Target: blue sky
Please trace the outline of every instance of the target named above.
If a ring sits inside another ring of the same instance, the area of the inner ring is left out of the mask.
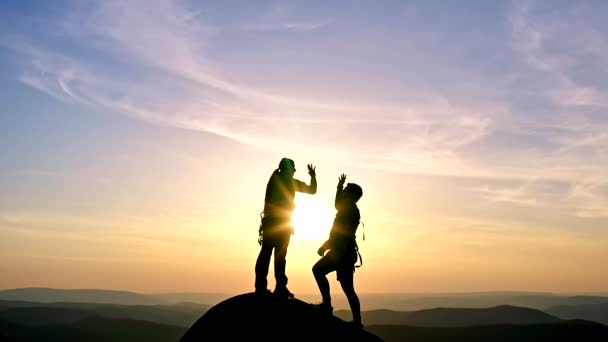
[[[0,4],[0,99],[4,105],[0,110],[0,187],[0,224],[5,257],[21,259],[33,272],[43,259],[63,257],[56,267],[78,268],[84,251],[64,252],[40,246],[49,241],[24,232],[52,232],[61,247],[75,237],[91,250],[100,244],[96,237],[102,231],[132,247],[125,236],[146,241],[130,266],[136,269],[152,243],[158,255],[176,255],[174,250],[191,251],[185,258],[203,257],[186,241],[230,241],[231,237],[211,230],[195,231],[204,222],[223,227],[255,221],[265,180],[280,157],[290,154],[299,164],[300,177],[305,178],[304,165],[312,162],[320,167],[325,199],[330,203],[335,180],[342,171],[357,177],[372,194],[362,205],[374,227],[386,227],[369,250],[380,261],[393,257],[403,262],[429,260],[421,270],[394,266],[374,275],[386,283],[395,281],[390,274],[417,279],[453,281],[455,289],[466,289],[467,273],[445,273],[445,258],[455,258],[479,272],[479,282],[471,290],[494,289],[504,283],[482,280],[479,259],[504,261],[502,272],[518,278],[541,271],[545,280],[529,280],[522,288],[545,290],[600,290],[608,286],[608,274],[579,273],[593,260],[608,257],[602,246],[608,239],[605,229],[608,212],[608,44],[607,3],[600,1],[472,1],[457,4],[438,1],[300,1],[163,1],[105,1],[7,2]],[[574,255],[563,287],[551,285],[554,255]],[[246,247],[230,264],[235,271],[257,254],[241,236],[236,243]],[[522,263],[512,246],[524,246],[524,257],[540,257],[519,274],[508,264]],[[21,281],[0,283],[3,287],[45,283],[64,285],[53,276],[37,281],[24,274]],[[146,281],[133,279],[129,284],[107,283],[107,287],[148,289]],[[409,257],[384,253],[410,243]],[[368,279],[369,291],[398,291]],[[177,233],[173,248],[153,242]],[[100,252],[91,258],[102,264],[113,252]],[[454,248],[432,245],[439,238]],[[422,281],[405,290],[421,290]],[[390,237],[403,236],[399,244]],[[235,216],[232,206],[243,210]]]

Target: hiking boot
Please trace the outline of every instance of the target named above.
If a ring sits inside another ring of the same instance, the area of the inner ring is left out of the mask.
[[[312,304],[317,308],[324,314],[330,316],[333,314],[333,307],[329,304],[321,302],[322,303]]]
[[[277,288],[274,290],[274,294],[285,298],[292,299],[295,297],[293,293],[292,293],[285,287],[280,287],[282,288]]]
[[[255,294],[260,295],[267,295],[271,294],[271,291],[267,289],[257,288],[256,287]]]
[[[347,322],[350,326],[355,328],[356,329],[362,330],[363,328],[363,326],[361,322],[359,321],[353,321],[355,320]]]

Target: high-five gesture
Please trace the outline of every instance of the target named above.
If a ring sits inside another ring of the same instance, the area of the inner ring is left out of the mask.
[[[315,168],[312,164],[308,164],[307,166],[308,170],[308,174],[312,177],[315,177],[316,175],[316,166]]]

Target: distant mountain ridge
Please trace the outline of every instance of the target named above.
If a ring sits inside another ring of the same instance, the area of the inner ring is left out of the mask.
[[[398,311],[415,311],[440,307],[451,308],[485,308],[503,305],[509,305],[544,310],[551,307],[604,303],[608,303],[608,297],[593,294],[569,295],[546,293],[524,292],[485,292],[430,294],[392,293],[385,294],[363,293],[359,294],[363,310],[388,309]],[[23,288],[19,289],[0,290],[0,300],[11,300],[35,302],[80,302],[129,305],[149,305],[172,304],[182,302],[189,302],[212,305],[216,304],[234,295],[227,293],[202,293],[192,292],[143,294],[135,292],[91,289]],[[348,309],[348,304],[341,294],[337,292],[334,302],[334,309]],[[320,295],[316,293],[295,293],[303,301],[313,302],[320,300]]]
[[[64,289],[31,287],[32,288],[24,288],[0,290],[0,300],[9,301],[18,301],[42,303],[67,302],[84,303],[116,304],[125,305],[154,305],[171,304],[189,302],[203,304],[215,304],[230,297],[230,294],[218,293],[198,293],[194,292],[172,293],[144,294],[135,292],[97,289]]]
[[[589,320],[605,324],[608,324],[608,303],[595,303],[591,304],[571,305],[558,306],[549,308],[546,311],[551,314],[563,319],[582,319]]]
[[[45,303],[0,300],[0,342],[67,341],[118,341],[175,342],[186,333],[188,326],[194,327],[201,317],[209,311],[212,306],[193,303],[185,303],[169,305],[125,305],[69,302]],[[373,310],[362,312],[365,329],[386,341],[447,341],[451,342],[466,341],[544,341],[581,340],[576,337],[597,337],[593,340],[608,340],[608,326],[582,320],[563,320],[539,310],[510,306],[499,306],[490,308],[441,308],[413,311]],[[234,325],[218,326],[213,328],[257,334],[268,318],[274,314],[275,319],[284,319],[288,326],[296,315],[286,315],[282,302],[274,303],[278,307],[263,315],[258,306],[237,301],[232,311],[237,317]],[[350,320],[350,312],[346,310],[335,311],[335,322]],[[305,310],[311,310],[309,304],[301,301],[289,301]],[[303,334],[315,327],[305,326],[298,328]],[[292,332],[291,336],[296,340],[299,335]]]
[[[79,315],[84,317],[97,316],[121,319],[132,319],[185,327],[192,325],[196,320],[209,309],[209,305],[190,303],[183,303],[167,305],[129,305],[109,304],[64,302],[48,303],[43,303],[12,301],[0,301],[0,319],[24,325],[35,323],[38,317],[42,316],[42,320],[47,316],[60,318],[66,316],[70,317]]]
[[[55,319],[62,319],[71,322],[78,318],[93,316],[97,316],[109,318],[132,319],[184,327],[191,326],[199,317],[207,312],[211,306],[193,303],[184,303],[168,305],[130,305],[83,303],[42,303],[11,301],[0,301],[0,319],[23,325],[35,324],[39,321],[44,322],[46,316]],[[505,324],[534,324],[559,322],[561,317],[538,310],[522,307],[504,306],[489,308],[438,308],[414,311],[372,310],[362,310],[363,323],[370,325],[400,325],[438,327],[448,327],[471,326]],[[339,310],[334,312],[335,316],[344,320],[351,320],[351,314],[349,310]],[[564,318],[581,318],[576,316]]]
[[[183,326],[189,326],[197,316],[212,306],[231,296],[229,294],[188,292],[176,293],[143,294],[134,292],[93,289],[61,289],[34,287],[16,289],[0,290],[0,311],[10,307],[29,306],[40,306],[40,303],[48,303],[50,307],[63,307],[90,310],[99,313],[102,317],[117,318],[142,319],[148,321]],[[583,319],[608,324],[608,297],[593,294],[565,295],[546,293],[520,292],[471,292],[473,293],[417,294],[400,293],[384,294],[360,294],[362,308],[364,319],[374,323],[383,324],[389,322],[403,324],[413,321],[411,312],[438,308],[471,309],[478,308],[483,309],[502,306],[524,307],[539,310],[562,319]],[[340,313],[340,310],[348,310],[348,304],[341,294],[336,294],[334,304],[335,312],[342,317],[349,317],[349,313]],[[299,299],[309,302],[319,301],[319,294],[296,294]],[[382,315],[383,310],[392,310],[391,315],[384,315],[387,319],[379,319]],[[422,317],[423,313],[417,313],[415,317]],[[414,320],[416,324],[426,323]]]
[[[168,303],[156,297],[127,291],[97,290],[99,289],[65,289],[43,288],[19,288],[21,289],[0,290],[0,300],[24,301],[45,303],[58,302],[90,302],[111,304],[142,305],[165,304]]]
[[[441,295],[434,295],[406,296],[398,299],[394,306],[402,310],[410,311],[441,307],[462,308],[484,308],[505,305],[517,306],[543,310],[553,306],[590,304],[601,303],[608,303],[608,297],[589,295],[570,295],[544,294],[512,293],[463,293],[465,294]]]
[[[219,293],[206,293],[186,292],[181,293],[164,293],[152,294],[149,296],[153,296],[164,302],[169,303],[179,303],[188,302],[208,304],[212,305],[220,302],[232,296],[231,294]]]
[[[0,311],[0,320],[1,320],[22,326],[37,326],[59,324],[71,324],[97,315],[95,313],[83,310],[64,308],[34,307],[19,307]]]
[[[563,321],[555,323],[522,325],[492,325],[484,326],[440,328],[434,327],[418,327],[398,325],[375,325],[369,326],[368,330],[380,337],[386,342],[397,342],[401,341],[414,342],[486,342],[490,341],[495,342],[537,342],[576,341],[608,341],[608,326],[580,320],[574,321]]]
[[[538,310],[528,308],[503,305],[490,308],[439,308],[408,312],[387,310],[374,310],[361,312],[363,320],[366,324],[373,325],[403,325],[425,327],[455,327],[508,324],[530,324],[553,323],[561,321],[559,318]],[[343,319],[350,319],[350,312],[345,310],[335,312],[335,315]]]
[[[150,342],[176,342],[187,328],[136,320],[120,319],[111,319],[103,317],[92,316],[72,323],[62,323],[38,325],[34,328],[0,320],[0,341],[17,342],[36,342],[40,341],[51,342],[104,342],[108,341],[119,342],[143,341]]]

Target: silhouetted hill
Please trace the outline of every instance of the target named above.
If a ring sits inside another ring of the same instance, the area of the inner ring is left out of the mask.
[[[382,341],[378,337],[368,332],[352,327],[346,322],[336,317],[329,317],[324,315],[312,305],[297,299],[285,299],[272,295],[257,295],[253,293],[249,293],[236,296],[223,301],[212,308],[205,314],[185,333],[179,342],[212,341],[253,340],[266,341]]]
[[[34,328],[12,324],[0,321],[0,328],[3,334],[12,342],[36,342],[40,341],[51,342],[80,342],[84,341],[91,342],[130,342],[135,341],[158,342],[175,342],[183,335],[186,328],[133,320],[110,319],[93,316],[74,323],[66,324],[40,325]]]
[[[0,321],[0,342],[16,342],[15,336],[13,336],[16,330],[19,329],[15,324],[1,320]]]
[[[588,304],[564,306],[558,306],[547,309],[546,311],[562,319],[580,319],[589,320],[605,324],[608,324],[608,303],[601,303],[597,304]]]
[[[34,326],[58,324],[68,324],[77,322],[95,315],[89,311],[61,308],[35,307],[23,307],[21,308],[11,308],[0,312],[0,320],[23,326]]]
[[[368,330],[388,342],[406,341],[411,342],[426,341],[441,342],[523,342],[532,341],[536,342],[575,341],[608,341],[608,327],[597,323],[582,321],[566,321],[552,324],[522,325],[495,325],[489,326],[444,328],[430,327],[418,327],[391,325],[379,325],[369,326]]]
[[[116,291],[89,289],[73,289],[67,290],[61,289],[39,288],[22,288],[22,289],[0,290],[0,300],[15,301],[44,302],[42,303],[57,302],[88,302],[130,305],[142,305],[165,304],[162,300],[153,296],[149,296],[127,291]]]
[[[41,303],[28,302],[22,301],[8,301],[0,300],[0,311],[10,308],[21,307],[41,306]]]
[[[164,324],[179,326],[189,327],[203,314],[209,309],[209,306],[195,303],[182,303],[167,305],[140,305],[132,306],[112,304],[82,303],[40,303],[13,301],[0,301],[0,318],[18,323],[23,323],[20,317],[39,316],[37,312],[48,312],[59,319],[65,316],[69,316],[72,312],[77,311],[82,315],[90,316],[95,315],[110,318],[120,318],[142,320]]]
[[[365,325],[402,325],[436,327],[452,327],[482,325],[507,324],[528,324],[551,323],[560,321],[560,319],[538,310],[526,308],[510,306],[498,306],[490,308],[439,308],[409,312],[405,312],[386,310],[375,310],[362,312],[362,319]],[[351,311],[341,310],[334,313],[335,315],[343,319],[351,319]]]

